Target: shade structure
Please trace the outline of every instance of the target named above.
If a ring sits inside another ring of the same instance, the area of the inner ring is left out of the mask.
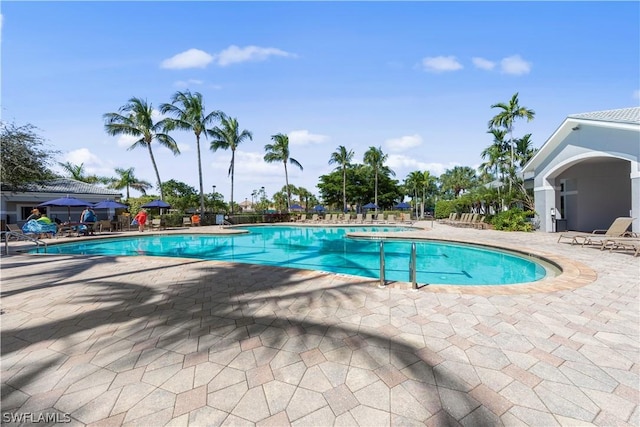
[[[71,218],[70,207],[89,207],[93,206],[93,203],[73,197],[68,196],[61,198],[55,199],[39,204],[38,207],[54,206],[59,207],[68,207],[68,219],[71,223]]]
[[[297,204],[294,204],[289,207],[290,210],[304,210],[304,209],[301,205]]]
[[[157,199],[140,206],[143,208],[169,208],[172,206],[171,205],[161,200]]]
[[[378,209],[378,206],[372,202],[369,203],[363,206],[363,208],[370,209]]]
[[[394,206],[397,209],[407,209],[411,208],[411,205],[405,202],[401,202]]]
[[[124,209],[128,208],[128,206],[124,204],[109,199],[97,203],[92,207],[95,209]]]
[[[320,205],[316,205],[313,209],[317,212],[320,212],[325,210],[324,206]]]

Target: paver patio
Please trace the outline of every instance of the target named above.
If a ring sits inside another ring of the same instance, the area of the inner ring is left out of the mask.
[[[8,425],[20,425],[10,414],[70,414],[71,425],[109,426],[124,425],[157,426],[253,425],[260,426],[382,426],[386,425],[471,426],[527,425],[536,426],[640,426],[640,326],[640,259],[626,254],[555,243],[556,235],[543,233],[514,233],[456,228],[438,224],[420,234],[516,247],[572,260],[571,266],[583,274],[580,282],[536,292],[468,292],[425,287],[417,291],[399,287],[378,288],[376,280],[298,270],[207,261],[144,257],[2,256],[2,311],[1,321],[2,421]]]

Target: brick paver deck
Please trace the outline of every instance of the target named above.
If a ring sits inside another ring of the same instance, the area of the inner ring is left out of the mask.
[[[639,299],[640,257],[555,243],[556,235],[543,233],[509,233],[455,228],[436,224],[433,230],[415,232],[423,235],[515,247],[564,260],[573,274],[525,291],[465,292],[457,288],[425,288],[415,291],[401,287],[378,288],[373,280],[316,272],[206,261],[143,257],[2,256],[2,313],[1,318],[2,422],[18,426],[17,417],[58,414],[62,421],[69,414],[72,425],[206,426],[211,425],[304,426],[355,426],[418,425],[436,426],[563,425],[640,426]],[[202,227],[197,232],[221,231]]]

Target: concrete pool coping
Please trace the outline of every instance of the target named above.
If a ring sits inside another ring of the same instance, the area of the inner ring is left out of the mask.
[[[459,238],[433,234],[434,229],[427,226],[432,224],[432,220],[427,222],[410,224],[396,224],[302,223],[296,222],[284,223],[244,224],[228,226],[177,227],[160,230],[151,230],[140,233],[133,230],[125,232],[66,238],[56,238],[51,241],[52,245],[72,242],[87,241],[109,238],[124,238],[141,235],[198,234],[223,235],[235,235],[248,233],[243,227],[258,226],[262,227],[281,226],[310,227],[338,227],[342,228],[359,227],[396,227],[409,228],[409,230],[385,232],[355,232],[347,233],[347,237],[360,238],[404,239],[430,241],[439,241],[471,245],[495,249],[501,249],[525,256],[533,257],[550,264],[560,270],[559,274],[548,275],[541,280],[510,285],[460,285],[438,284],[420,285],[419,290],[442,293],[457,293],[481,295],[500,295],[551,292],[578,288],[597,280],[597,272],[585,264],[558,254],[520,246],[501,243],[490,243],[478,238]],[[385,287],[411,289],[411,283],[400,281],[389,281]],[[377,279],[354,276],[358,280],[369,280],[371,284],[378,284]],[[26,249],[15,249],[19,251],[33,249],[33,245]],[[338,274],[319,270],[314,270],[328,274]]]

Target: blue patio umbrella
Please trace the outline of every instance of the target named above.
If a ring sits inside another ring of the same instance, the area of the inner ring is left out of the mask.
[[[97,203],[92,207],[95,209],[124,209],[128,208],[128,206],[124,204],[109,199]]]
[[[70,207],[88,207],[93,206],[93,203],[73,197],[66,196],[66,197],[55,199],[39,204],[38,207],[54,206],[59,207],[67,207],[68,211],[69,223],[71,221]]]
[[[324,206],[320,205],[316,205],[313,209],[317,212],[321,212],[325,210]]]
[[[300,205],[298,204],[295,204],[291,205],[289,209],[292,210],[301,210],[305,209]]]
[[[141,206],[143,208],[169,208],[172,206],[166,202],[165,202],[161,200],[157,199],[150,202],[146,203]]]
[[[370,209],[378,209],[378,206],[372,202],[369,203],[363,206],[363,208]]]
[[[405,202],[401,202],[394,206],[397,209],[407,209],[411,208],[411,205]]]

